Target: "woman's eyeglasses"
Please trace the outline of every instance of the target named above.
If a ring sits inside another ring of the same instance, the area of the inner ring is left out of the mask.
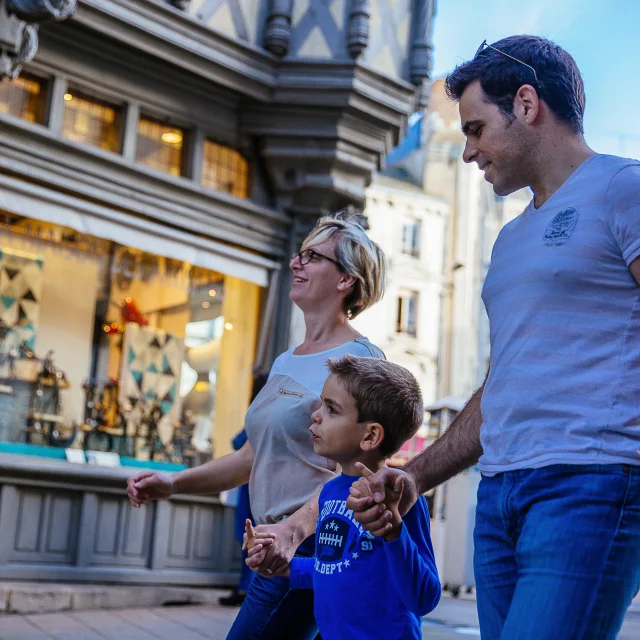
[[[339,268],[342,269],[341,264],[336,260],[318,252],[312,249],[306,249],[299,252],[293,254],[292,259],[298,258],[301,265],[303,266],[309,263],[312,259],[317,258],[326,260],[334,264]]]

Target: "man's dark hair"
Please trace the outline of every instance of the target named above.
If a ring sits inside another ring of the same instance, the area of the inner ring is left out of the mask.
[[[355,401],[358,413],[358,422],[377,422],[384,427],[384,439],[379,449],[386,458],[397,452],[404,443],[414,435],[423,422],[424,412],[421,390],[415,377],[405,368],[384,360],[347,355],[339,359],[331,359],[326,362],[331,374],[335,375]]]
[[[583,133],[583,119],[585,107],[585,96],[583,80],[574,58],[566,51],[549,40],[537,36],[522,35],[507,37],[492,44],[493,49],[487,46],[473,59],[458,66],[447,76],[445,83],[446,92],[451,99],[459,101],[466,88],[474,81],[479,80],[482,89],[490,102],[497,105],[508,120],[513,120],[513,106],[516,93],[522,85],[529,84],[535,88],[540,99],[544,101],[557,118],[569,126],[574,133]],[[526,64],[535,69],[536,79],[532,71]],[[524,65],[507,56],[519,59]]]

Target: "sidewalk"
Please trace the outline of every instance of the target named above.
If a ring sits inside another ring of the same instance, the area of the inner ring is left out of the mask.
[[[179,606],[148,606],[144,608],[120,608],[96,610],[69,610],[56,613],[17,615],[0,615],[0,640],[224,640],[238,609],[222,607],[217,604],[217,598],[228,591],[212,589],[179,589],[162,588],[170,595],[172,591],[188,592],[189,597],[196,597],[201,592],[206,592],[208,604]],[[456,599],[444,595],[437,609],[424,619],[423,630],[425,640],[462,640],[466,637],[480,637],[475,600],[467,596]],[[640,636],[640,599],[636,599],[626,618],[619,640],[637,640]],[[67,585],[52,585],[65,589],[81,590],[104,589],[104,587],[86,585],[71,587]],[[116,587],[131,596],[131,590],[150,589],[146,587]]]
[[[197,588],[154,586],[77,584],[21,582],[0,582],[0,614],[32,614],[103,609],[123,609],[133,607],[161,607],[169,605],[198,605],[217,604],[220,595],[226,594],[227,590],[207,588]]]
[[[236,608],[225,608],[217,605],[107,610],[95,611],[75,611],[53,614],[0,616],[0,640],[224,640],[237,612]],[[479,637],[478,627],[454,626],[436,621],[429,620],[424,623],[424,637],[429,640],[461,640],[465,637]],[[473,602],[462,602],[462,607],[475,609]],[[451,619],[451,611],[446,617]]]

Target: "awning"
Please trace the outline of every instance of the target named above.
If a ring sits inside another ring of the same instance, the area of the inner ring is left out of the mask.
[[[0,207],[8,212],[68,227],[78,232],[109,240],[150,253],[182,261],[232,276],[265,287],[269,282],[269,271],[279,268],[276,262],[207,238],[200,237],[118,211],[34,184],[21,181],[6,175],[0,175]]]
[[[469,399],[463,396],[450,395],[440,399],[431,405],[425,407],[424,410],[430,412],[446,409],[457,411],[460,411],[466,404]]]

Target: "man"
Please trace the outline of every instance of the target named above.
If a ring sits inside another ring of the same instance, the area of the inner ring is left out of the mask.
[[[404,474],[403,512],[423,493],[477,462],[482,473],[476,515],[474,564],[482,639],[534,639],[615,638],[640,581],[640,162],[594,153],[583,140],[584,87],[576,62],[567,52],[543,38],[516,35],[479,49],[474,59],[457,67],[446,80],[448,95],[458,101],[465,141],[464,161],[477,163],[499,196],[529,186],[535,197],[522,214],[503,228],[495,244],[482,296],[490,319],[491,365],[487,378],[441,439],[401,470],[387,468],[354,483],[348,504],[364,527],[377,535],[384,534],[390,514],[381,503],[393,501],[392,488],[398,474]]]

